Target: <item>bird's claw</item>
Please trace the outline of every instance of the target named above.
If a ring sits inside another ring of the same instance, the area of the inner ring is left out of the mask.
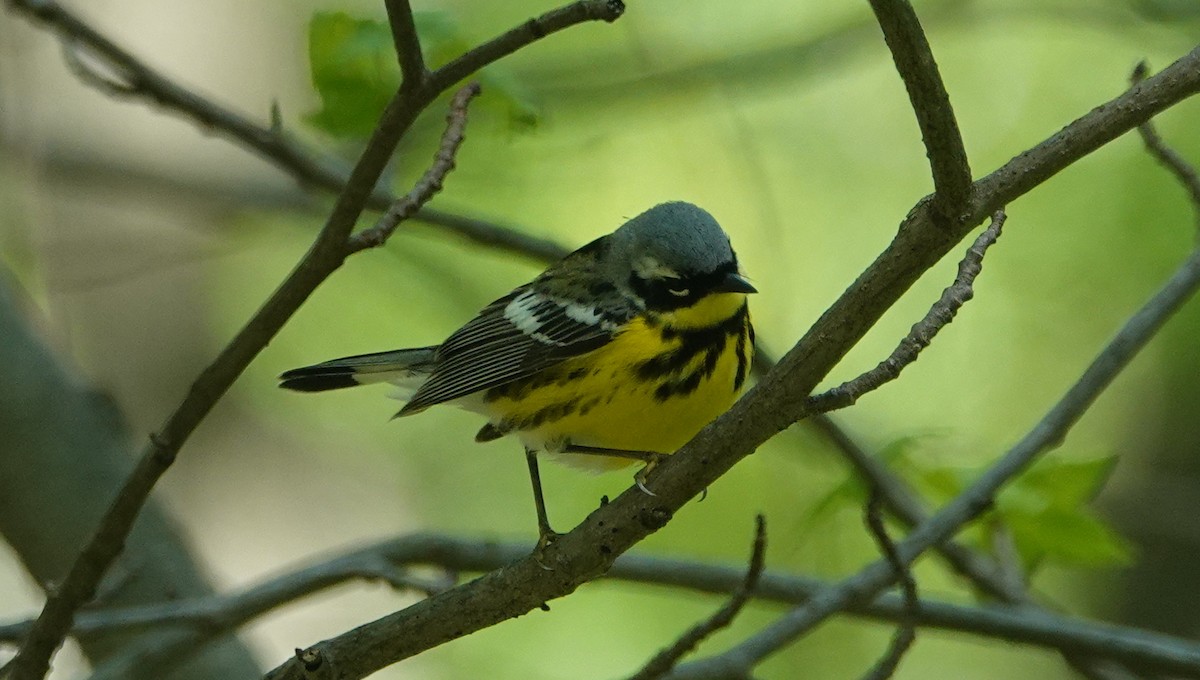
[[[646,460],[646,464],[635,476],[635,483],[638,488],[646,494],[652,497],[656,497],[656,494],[648,489],[646,485],[646,480],[648,476],[666,456],[665,454],[655,453],[649,453]]]
[[[539,538],[537,543],[533,552],[533,557],[538,566],[547,571],[553,571],[553,568],[547,565],[544,560],[544,551],[551,545],[562,535],[555,532],[547,526],[539,529]]]

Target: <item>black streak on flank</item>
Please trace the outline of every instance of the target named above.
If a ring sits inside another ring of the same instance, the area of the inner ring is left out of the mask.
[[[733,390],[735,393],[740,390],[747,376],[749,367],[749,357],[747,351],[747,344],[752,347],[754,343],[755,337],[753,326],[750,321],[748,314],[744,315],[745,332],[739,335],[736,348],[738,364],[734,382]]]
[[[737,338],[738,371],[735,380],[735,390],[744,381],[746,370],[745,352],[747,327],[749,323],[747,305],[743,305],[734,315],[714,326],[698,329],[680,329],[663,327],[660,332],[664,342],[677,342],[677,348],[635,366],[635,374],[643,381],[660,383],[655,392],[655,398],[661,402],[675,396],[688,394],[697,389],[703,379],[711,377],[730,338]],[[685,375],[681,373],[703,353],[704,359],[703,364]]]

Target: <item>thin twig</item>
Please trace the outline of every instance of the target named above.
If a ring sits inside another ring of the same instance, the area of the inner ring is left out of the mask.
[[[865,676],[862,680],[886,680],[893,676],[901,660],[916,639],[916,624],[921,609],[916,582],[909,567],[901,561],[895,545],[887,532],[883,516],[883,497],[880,491],[873,487],[865,508],[864,519],[867,527],[900,583],[904,608],[900,623],[889,644],[887,652]]]
[[[764,515],[759,514],[756,518],[756,528],[752,551],[745,577],[724,605],[705,621],[693,627],[673,643],[670,647],[663,649],[635,674],[628,680],[653,680],[661,677],[670,671],[683,656],[694,650],[697,645],[717,631],[728,626],[742,609],[756,588],[765,564],[766,532]]]
[[[1152,122],[1148,120],[1137,127],[1148,152],[1174,175],[1187,192],[1194,210],[1198,233],[1200,233],[1200,175],[1193,166],[1184,159],[1182,155],[1167,146],[1157,132]],[[1148,63],[1143,60],[1135,68],[1131,76],[1131,83],[1134,87],[1146,79],[1149,69]]]
[[[869,0],[897,69],[902,78],[919,125],[929,160],[935,188],[933,201],[935,214],[941,219],[957,223],[966,213],[972,187],[972,176],[963,142],[953,110],[930,47],[916,14],[908,0]]]
[[[454,167],[456,154],[465,137],[468,108],[471,100],[481,92],[478,82],[473,82],[460,89],[453,98],[446,119],[447,125],[433,163],[407,194],[392,204],[373,227],[350,237],[347,246],[348,253],[352,253],[384,244],[399,225],[410,218],[442,188],[445,178]]]
[[[397,54],[403,81],[413,88],[422,85],[429,74],[423,59],[422,49],[409,0],[385,0],[385,5]]]
[[[914,325],[889,356],[872,369],[851,380],[810,398],[813,412],[824,412],[852,405],[863,395],[897,378],[903,369],[917,359],[920,353],[946,325],[952,322],[959,309],[974,296],[973,282],[981,271],[982,261],[989,247],[998,239],[1006,218],[1004,211],[1000,209],[992,216],[991,223],[974,242],[958,266],[958,273],[953,283],[946,288],[924,317]]]
[[[896,546],[901,563],[909,564],[930,547],[944,541],[988,508],[999,490],[1043,453],[1057,446],[1086,410],[1137,353],[1200,286],[1200,250],[1194,251],[1157,294],[1132,316],[1080,377],[1034,428],[977,480]],[[812,629],[830,616],[873,597],[895,580],[893,566],[886,561],[877,561],[832,587],[816,595],[805,605],[796,609],[724,654],[746,666],[755,664]],[[682,673],[689,665],[677,668],[678,677],[694,677]]]
[[[614,21],[624,10],[617,0],[584,0],[551,11],[472,50],[430,75],[426,84],[404,83],[386,108],[319,235],[304,258],[251,319],[194,382],[188,394],[157,433],[153,434],[129,477],[59,587],[48,595],[46,604],[8,670],[9,680],[40,680],[47,674],[50,658],[69,632],[76,609],[94,597],[97,584],[120,552],[130,528],[157,481],[172,464],[180,448],[217,401],[316,287],[341,265],[347,254],[347,239],[399,141],[421,111],[444,90],[489,63],[557,31],[590,20]],[[41,19],[48,15],[62,17],[61,8],[49,1],[11,0],[10,5],[27,11]],[[90,34],[92,43],[120,52],[114,44],[76,22],[77,35]]]

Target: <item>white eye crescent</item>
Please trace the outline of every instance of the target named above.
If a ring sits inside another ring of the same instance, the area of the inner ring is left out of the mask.
[[[668,291],[673,295],[679,297],[687,297],[690,293],[690,289],[684,288],[668,288]]]

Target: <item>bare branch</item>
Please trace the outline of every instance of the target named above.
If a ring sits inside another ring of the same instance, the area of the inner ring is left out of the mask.
[[[50,658],[69,631],[76,609],[94,597],[97,584],[123,547],[124,539],[158,479],[173,462],[181,446],[242,371],[323,280],[339,267],[347,254],[346,241],[398,142],[422,110],[429,105],[440,92],[481,67],[551,33],[593,19],[615,20],[624,9],[617,0],[583,0],[547,13],[475,49],[430,76],[427,87],[402,89],[389,102],[326,222],[307,254],[252,318],[195,381],[187,395],[158,432],[152,435],[136,466],[58,589],[50,594],[41,613],[7,672],[10,680],[39,680],[46,674]],[[13,0],[10,4],[41,18],[50,14],[66,21],[52,1]],[[93,43],[117,50],[113,44],[91,31]],[[73,28],[85,33],[91,30],[77,24]]]
[[[897,69],[904,83],[919,125],[930,163],[935,189],[933,210],[938,218],[954,223],[965,217],[972,188],[972,176],[963,142],[948,94],[942,81],[930,47],[916,14],[908,0],[869,0],[881,28]]]
[[[1168,147],[1158,134],[1152,122],[1148,120],[1137,127],[1138,131],[1149,153],[1173,174],[1187,191],[1196,214],[1196,224],[1200,233],[1200,177],[1195,168],[1184,159],[1179,153]],[[1145,80],[1149,67],[1147,61],[1141,61],[1135,68],[1131,76],[1131,84],[1135,86]]]
[[[480,93],[480,85],[474,82],[465,86],[454,96],[446,119],[447,125],[433,163],[409,193],[392,204],[373,227],[350,237],[347,244],[348,254],[384,244],[401,222],[410,218],[441,189],[445,178],[455,166],[455,156],[465,137],[468,107],[471,100]]]
[[[912,326],[911,330],[887,358],[871,370],[822,394],[811,397],[811,407],[814,412],[826,412],[854,404],[859,397],[897,378],[905,367],[916,360],[919,354],[945,326],[952,322],[959,309],[974,296],[973,283],[980,272],[986,251],[998,238],[1007,216],[1001,209],[993,215],[991,223],[974,242],[959,265],[955,281],[947,288],[922,319]]]
[[[413,15],[409,0],[384,0],[402,74],[402,86],[417,88],[423,86],[429,74],[424,62],[421,44],[416,29]]]
[[[868,674],[864,675],[863,680],[886,680],[893,676],[903,656],[915,641],[916,633],[915,627],[920,609],[920,604],[916,582],[909,568],[900,558],[895,545],[887,532],[883,517],[883,496],[877,488],[872,489],[864,514],[865,523],[887,561],[891,566],[896,577],[900,582],[904,607],[902,619],[885,655]]]
[[[630,680],[653,680],[667,674],[682,657],[693,650],[702,641],[717,631],[728,626],[742,609],[756,588],[765,564],[766,534],[764,515],[756,516],[756,532],[748,568],[744,579],[725,604],[707,620],[689,630],[668,648],[662,650],[645,665],[640,671],[631,676]]]

